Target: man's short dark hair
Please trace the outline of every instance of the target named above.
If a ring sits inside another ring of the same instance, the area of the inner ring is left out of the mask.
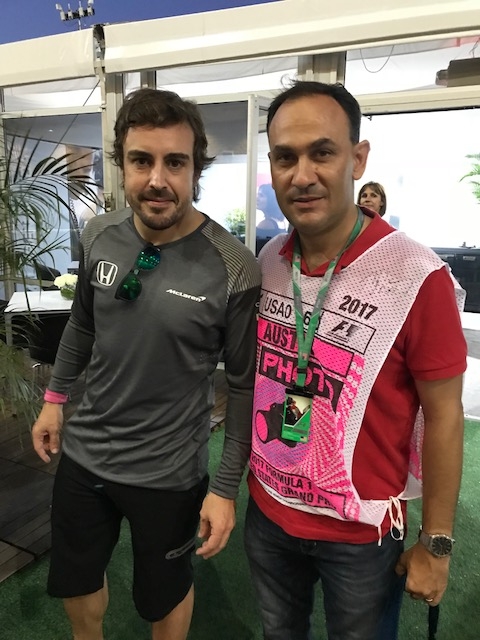
[[[353,144],[357,144],[360,139],[360,132],[361,112],[360,107],[356,99],[345,88],[341,83],[330,84],[313,81],[305,81],[295,80],[291,86],[275,97],[269,107],[267,119],[267,134],[269,131],[271,122],[280,107],[286,102],[317,95],[324,95],[329,96],[337,102],[347,115],[350,125],[350,139]]]
[[[133,127],[166,127],[184,123],[192,128],[194,135],[193,159],[195,178],[200,178],[202,172],[216,159],[207,155],[208,143],[202,118],[198,106],[194,102],[183,99],[176,93],[169,91],[147,88],[143,88],[132,92],[126,98],[118,113],[114,129],[115,137],[111,156],[117,166],[124,170],[123,153],[124,142],[129,129]],[[200,189],[198,183],[194,186],[193,201],[199,200]]]

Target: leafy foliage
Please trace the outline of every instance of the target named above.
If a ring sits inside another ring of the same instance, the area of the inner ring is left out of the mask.
[[[246,214],[245,210],[240,208],[235,208],[227,213],[225,220],[226,225],[229,230],[233,235],[240,236],[245,234]]]
[[[480,203],[480,154],[470,154],[466,156],[466,157],[474,161],[472,164],[472,170],[461,178],[462,181],[467,178],[478,177],[479,180],[471,180],[469,181],[472,186],[472,191],[476,199]]]
[[[39,386],[34,375],[34,370],[26,366],[24,353],[21,349],[10,347],[4,342],[0,340],[0,412],[5,414],[14,408],[17,415],[27,418],[29,422],[33,421],[37,414],[42,391]]]
[[[49,240],[49,236],[59,227],[62,216],[72,217],[68,201],[61,195],[67,186],[70,193],[87,204],[92,203],[97,204],[97,197],[94,189],[95,185],[88,172],[90,164],[78,169],[78,158],[72,158],[72,154],[45,158],[33,165],[41,141],[36,141],[32,149],[28,150],[27,146],[28,138],[22,138],[19,150],[15,136],[9,144],[9,152],[5,159],[0,158],[0,228],[2,232],[2,239],[0,249],[0,279],[4,279],[7,272],[23,279],[35,261],[61,247],[65,238]]]
[[[66,154],[55,157],[51,156],[37,160],[42,150],[41,141],[13,136],[8,139],[8,148],[2,157],[0,148],[0,281],[21,284],[25,289],[35,270],[35,264],[47,256],[52,257],[52,252],[62,247],[65,241],[65,237],[57,237],[62,219],[71,219],[71,228],[78,228],[65,194],[69,193],[89,206],[99,204],[95,189],[95,184],[90,176],[90,164],[84,164],[71,154]],[[3,313],[0,320],[0,411],[6,412],[14,406],[17,414],[30,418],[35,412],[41,395],[23,351],[17,346],[6,344],[6,325]],[[34,330],[34,320],[31,314],[26,320]],[[17,337],[13,326],[13,342]]]

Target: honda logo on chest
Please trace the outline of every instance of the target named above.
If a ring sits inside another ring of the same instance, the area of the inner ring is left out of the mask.
[[[118,270],[118,266],[113,263],[104,261],[100,261],[97,266],[96,274],[98,283],[108,287],[114,283]]]

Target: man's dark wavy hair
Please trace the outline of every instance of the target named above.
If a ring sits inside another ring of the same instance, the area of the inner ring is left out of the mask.
[[[357,101],[345,88],[341,83],[330,84],[313,81],[308,81],[294,80],[290,86],[274,98],[268,110],[267,123],[267,134],[269,130],[271,122],[280,107],[286,102],[317,95],[324,95],[329,96],[335,100],[345,112],[348,118],[350,126],[350,139],[353,144],[358,144],[360,137],[361,109]]]
[[[169,91],[147,88],[141,88],[129,94],[118,112],[114,129],[115,137],[111,157],[117,166],[124,170],[123,146],[128,130],[133,127],[166,127],[184,123],[192,128],[194,135],[193,160],[194,164],[194,173],[197,181],[194,187],[193,200],[198,201],[200,193],[198,181],[204,169],[208,168],[216,158],[207,155],[208,143],[202,118],[198,106],[194,102],[183,99],[176,93]]]

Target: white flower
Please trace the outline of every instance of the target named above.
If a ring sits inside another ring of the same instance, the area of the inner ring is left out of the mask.
[[[65,286],[74,288],[76,285],[78,277],[76,274],[72,274],[66,273],[68,274],[63,274],[55,278],[54,285],[60,288],[65,287]]]

